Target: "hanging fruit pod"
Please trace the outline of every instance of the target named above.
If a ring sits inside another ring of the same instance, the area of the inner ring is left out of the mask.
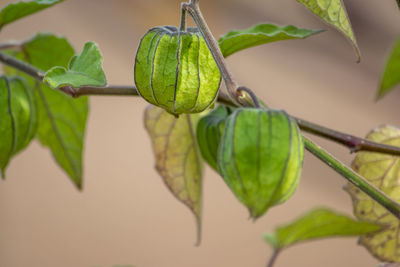
[[[249,209],[251,217],[255,219],[263,215],[270,207],[286,201],[294,192],[297,187],[302,168],[304,149],[302,137],[295,121],[283,111],[277,110],[242,108],[236,110],[227,119],[223,137],[218,150],[218,169],[223,178],[238,199]]]
[[[1,176],[5,179],[5,170],[11,158],[27,146],[35,135],[37,126],[37,119],[36,108],[32,92],[21,78],[0,76],[0,134],[1,138],[0,147],[0,164]]]
[[[140,95],[150,103],[163,108],[170,113],[177,115],[184,113],[199,113],[209,107],[214,101],[217,96],[221,80],[221,74],[211,53],[203,37],[196,28],[190,28],[186,31],[181,31],[177,28],[173,26],[166,26],[152,28],[145,34],[140,43],[136,56],[134,71],[136,86]]]
[[[203,159],[216,171],[218,171],[217,162],[218,149],[224,130],[226,118],[228,117],[231,112],[229,108],[225,106],[220,105],[214,110],[199,120],[197,127],[197,134],[196,134],[200,152],[201,152]]]

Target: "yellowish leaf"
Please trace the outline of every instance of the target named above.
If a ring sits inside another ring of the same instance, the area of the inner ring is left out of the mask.
[[[312,12],[323,20],[327,23],[333,26],[348,38],[352,44],[357,56],[358,61],[360,61],[360,54],[356,39],[354,34],[352,28],[350,21],[348,17],[347,12],[342,0],[296,0],[302,4]]]
[[[377,223],[387,225],[386,229],[377,233],[364,236],[360,238],[360,244],[364,246],[377,258],[382,261],[393,262],[400,262],[400,227],[399,220],[374,200],[354,186],[349,183],[346,187],[346,191],[351,195],[353,203],[354,213],[358,219]],[[352,163],[352,168],[371,183],[385,193],[395,201],[400,202],[400,161],[398,157],[378,153],[364,152],[359,152]],[[382,126],[373,130],[367,135],[367,139],[376,142],[400,147],[400,129],[390,126]]]
[[[173,195],[191,209],[196,218],[198,229],[198,243],[200,242],[201,226],[202,181],[204,164],[198,149],[193,125],[197,116],[185,114],[177,118],[160,108],[153,106],[149,106],[145,112],[145,126],[151,138],[156,161],[156,169]]]

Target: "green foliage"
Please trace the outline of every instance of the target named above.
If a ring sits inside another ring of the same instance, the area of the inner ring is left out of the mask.
[[[11,3],[7,5],[0,10],[0,29],[6,25],[17,20],[52,6],[59,3],[64,0],[32,0],[30,1],[20,1],[15,3]]]
[[[196,115],[191,115],[185,114],[177,118],[160,108],[153,106],[149,106],[145,112],[145,126],[152,141],[154,154],[156,159],[156,169],[171,192],[176,198],[190,208],[195,215],[198,227],[198,242],[200,242],[201,226],[202,183],[204,165],[197,147],[194,126],[197,122]]]
[[[276,110],[256,109],[241,108],[234,111],[227,119],[223,137],[219,146],[218,155],[218,168],[226,183],[238,199],[249,209],[251,217],[256,218],[260,217],[272,206],[282,203],[292,195],[297,187],[302,168],[304,148],[302,138],[296,123],[285,112]]]
[[[400,224],[399,219],[394,216],[370,197],[353,185],[348,184],[346,189],[352,197],[355,216],[360,219],[387,225],[386,230],[370,235],[361,237],[360,243],[368,249],[379,260],[391,262],[400,262],[400,257],[398,245],[400,241],[399,230],[400,232]],[[359,152],[352,163],[352,168],[358,173],[397,202],[400,202],[400,162],[398,157],[378,153],[364,152]],[[400,129],[390,126],[382,126],[373,130],[367,135],[367,139],[376,142],[400,147]]]
[[[170,113],[178,115],[184,113],[197,113],[202,111],[209,107],[214,101],[217,96],[218,91],[221,80],[221,74],[203,38],[197,30],[190,29],[186,32],[181,32],[177,28],[170,26],[154,28],[148,31],[141,41],[137,54],[135,64],[135,82],[141,96],[149,102],[165,109]]]
[[[298,28],[294,26],[290,25],[284,26],[279,26],[272,24],[260,24],[245,30],[235,30],[231,31],[224,35],[219,38],[219,45],[224,57],[228,57],[228,56],[244,49],[256,46],[273,42],[286,40],[297,39],[303,39],[323,31],[319,30],[313,30]]]
[[[380,86],[377,97],[380,98],[387,93],[394,89],[398,85],[400,85],[400,38],[398,38],[394,46],[390,56],[386,64],[386,66],[382,77]]]
[[[0,76],[0,134],[1,138],[0,147],[0,164],[1,176],[5,179],[5,170],[12,156],[13,156],[28,146],[28,145],[36,133],[37,122],[36,105],[33,96],[33,92],[28,88],[23,80],[17,77],[9,78],[5,76]]]
[[[200,119],[197,126],[197,140],[201,154],[203,158],[214,170],[218,172],[217,161],[218,148],[223,134],[225,125],[225,121],[228,115],[229,115],[229,111],[227,107],[221,105],[209,114]]]
[[[201,234],[202,184],[204,166],[201,155],[213,169],[219,172],[236,197],[249,209],[251,217],[255,219],[266,213],[269,208],[287,200],[296,190],[301,174],[304,152],[303,138],[295,121],[283,111],[257,108],[240,108],[232,111],[222,105],[198,121],[198,116],[186,113],[199,113],[212,106],[217,97],[221,79],[221,73],[203,37],[197,29],[190,28],[183,32],[172,26],[151,28],[141,40],[135,62],[135,81],[141,96],[149,102],[159,107],[152,106],[145,110],[145,125],[151,139],[156,161],[156,169],[174,196],[192,210],[197,222],[199,243]],[[29,63],[45,73],[43,81],[41,73],[35,76],[37,80],[11,68],[5,68],[6,76],[0,76],[0,166],[2,177],[11,158],[26,147],[35,135],[44,146],[49,147],[56,161],[71,178],[78,188],[82,188],[82,157],[86,124],[89,109],[87,97],[75,99],[57,90],[61,87],[106,86],[106,79],[102,67],[102,56],[96,44],[92,42],[86,43],[81,54],[74,56],[74,50],[67,40],[51,34],[38,34],[8,53],[18,59]],[[353,185],[348,185],[347,190],[352,196],[356,216],[364,221],[356,221],[344,215],[325,209],[316,209],[288,224],[280,227],[272,234],[267,234],[265,238],[277,252],[291,245],[315,239],[338,236],[355,236],[362,235],[361,242],[378,259],[389,261],[400,261],[398,250],[400,221]],[[248,48],[277,41],[295,39],[303,39],[322,31],[303,29],[291,25],[282,27],[271,24],[260,24],[245,30],[230,31],[218,41],[224,57]],[[400,201],[399,190],[400,164],[398,158],[375,153],[359,153],[353,163],[353,168],[373,184],[395,200]],[[359,59],[360,55],[355,37],[342,0],[296,0],[345,35],[351,42]],[[14,21],[59,3],[64,0],[34,0],[9,4],[0,11],[0,28]],[[378,96],[382,96],[400,83],[400,42],[399,38],[386,67]],[[379,142],[400,146],[400,130],[387,126],[376,129],[367,138]],[[348,168],[324,152],[324,160],[344,176]],[[193,0],[189,14],[200,12],[193,7]],[[200,13],[194,17],[199,26]],[[249,97],[242,102],[253,104]]]
[[[342,1],[343,0],[296,0],[302,4],[312,12],[326,22],[334,27],[338,30],[348,38],[352,44],[357,56],[359,62],[360,60],[360,54],[356,39],[349,19],[347,13],[346,9]]]
[[[55,89],[60,87],[69,85],[76,88],[83,86],[104,86],[107,82],[102,67],[102,56],[96,44],[92,42],[86,43],[82,52],[80,55],[72,57],[69,63],[68,71],[66,68],[57,66],[49,70],[46,74],[43,81],[51,87]]]
[[[44,146],[49,147],[58,164],[64,169],[78,188],[82,188],[82,158],[85,130],[89,107],[87,97],[82,97],[78,99],[74,99],[60,91],[54,90],[43,84],[37,84],[35,98],[37,103],[38,113],[38,121],[37,138]],[[51,34],[39,34],[23,44],[23,52],[19,52],[12,54],[17,58],[21,59],[29,63],[42,70],[46,71],[55,66],[67,67],[69,61],[74,55],[74,50],[67,40]],[[20,73],[7,69],[8,73],[18,74],[27,78],[32,86],[36,84],[34,80]]]
[[[368,222],[354,220],[346,215],[334,212],[334,211],[324,208],[319,208],[313,210],[289,223],[279,227],[273,233],[264,235],[266,241],[276,250],[280,250],[299,243],[318,239],[334,237],[357,236],[374,233],[382,229],[382,225],[380,225]]]

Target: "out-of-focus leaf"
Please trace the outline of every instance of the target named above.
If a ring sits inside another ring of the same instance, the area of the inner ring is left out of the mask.
[[[260,24],[245,30],[237,30],[231,31],[224,35],[219,38],[219,45],[222,52],[225,57],[247,48],[269,43],[279,41],[294,39],[303,39],[315,34],[322,32],[321,30],[313,30],[298,28],[294,26],[290,25],[284,26],[279,26],[272,24]]]
[[[398,263],[383,263],[378,266],[379,267],[400,267],[400,264]]]
[[[220,106],[213,111],[199,120],[197,127],[197,139],[199,147],[201,154],[205,160],[214,170],[218,172],[217,161],[218,147],[223,134],[224,129],[225,125],[225,120],[229,114],[227,106]]]
[[[360,238],[360,244],[364,246],[377,258],[382,261],[395,262],[400,262],[400,234],[400,227],[399,220],[374,200],[353,185],[349,184],[346,187],[346,191],[351,195],[353,203],[354,213],[358,219],[387,225],[385,230],[377,233],[364,236]],[[364,152],[359,152],[352,163],[352,168],[376,187],[380,189],[395,201],[400,202],[400,162],[398,157],[378,153]],[[391,126],[382,126],[373,130],[367,135],[367,139],[376,142],[396,146],[400,146],[400,130]]]
[[[4,180],[5,176],[5,170],[12,156],[16,155],[17,153],[26,148],[36,133],[37,121],[36,106],[34,102],[33,92],[28,88],[22,79],[14,77],[12,79],[5,76],[0,76],[0,134],[1,138],[0,145],[0,165],[1,175]]]
[[[397,2],[398,7],[400,8],[400,0],[396,0]]]
[[[237,109],[227,118],[223,136],[218,149],[218,170],[226,183],[240,202],[248,208],[252,218],[256,219],[263,215],[270,207],[283,203],[292,196],[297,187],[301,174],[304,151],[303,140],[297,125],[285,112],[280,110],[247,108]]]
[[[395,43],[394,47],[388,60],[386,64],[384,72],[382,76],[381,82],[377,97],[380,98],[387,93],[394,89],[398,85],[400,85],[400,38],[398,38],[398,39]]]
[[[347,12],[342,0],[296,0],[302,4],[312,12],[326,22],[334,27],[338,30],[348,38],[352,44],[357,56],[359,62],[360,60],[360,52],[357,43],[350,21],[348,17]]]
[[[354,220],[346,215],[324,208],[319,208],[311,211],[292,222],[277,228],[274,233],[265,235],[265,239],[275,250],[279,250],[295,244],[316,239],[335,237],[358,236],[378,232],[383,226],[372,223]]]
[[[87,42],[81,54],[72,58],[69,64],[68,70],[63,67],[54,67],[47,72],[44,81],[54,89],[62,86],[71,85],[72,87],[91,86],[104,86],[107,82],[102,67],[102,56],[96,44],[92,42]]]
[[[177,118],[160,108],[153,106],[149,106],[145,112],[145,126],[151,138],[156,161],[156,169],[169,189],[176,198],[190,208],[195,215],[198,227],[198,242],[200,242],[201,226],[202,179],[204,164],[202,163],[200,152],[198,151],[194,129],[195,125],[196,115],[191,115],[185,114]]]
[[[82,187],[82,157],[86,124],[88,113],[89,105],[87,97],[82,97],[75,99],[63,93],[44,85],[38,85],[35,96],[38,106],[38,124],[37,137],[43,145],[49,147],[53,155],[57,162],[70,177],[79,189]],[[51,34],[38,34],[29,41],[24,44],[24,53],[20,52],[13,56],[28,62],[41,70],[46,71],[55,66],[59,66],[66,67],[71,58],[75,54],[73,48],[65,38],[61,38]],[[30,79],[30,84],[35,85],[33,79]],[[8,68],[8,72],[15,73]],[[17,73],[22,76],[24,74]]]
[[[32,0],[30,1],[20,1],[15,3],[11,3],[7,5],[0,10],[0,29],[6,25],[12,22],[47,8],[59,3],[64,0]]]

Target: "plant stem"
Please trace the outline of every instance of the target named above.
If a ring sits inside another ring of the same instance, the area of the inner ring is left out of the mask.
[[[25,73],[31,76],[36,79],[41,80],[42,80],[45,75],[45,73],[33,66],[6,54],[7,53],[0,52],[0,61],[7,65],[8,65]]]
[[[182,6],[181,8],[181,16],[180,27],[180,31],[186,31],[186,12],[187,14],[186,8],[185,10]],[[182,5],[183,7],[183,2]]]
[[[305,138],[305,145],[308,150],[352,183],[381,204],[397,217],[400,218],[400,206],[382,192],[374,187],[323,149],[313,143],[309,139]],[[392,146],[384,145],[346,134],[297,118],[295,118],[301,129],[346,146],[354,152],[363,151],[367,151],[384,153],[392,155],[400,155],[400,148]],[[138,93],[135,86],[118,86],[96,87],[87,86],[76,88],[69,86],[65,86],[58,89],[61,91],[74,97],[86,95],[128,95],[137,96]],[[246,101],[246,105],[259,107],[258,99],[250,90],[245,87],[237,87],[235,82],[230,78],[232,76],[226,66],[224,59],[219,62],[225,75],[226,81],[231,82],[235,87],[235,95],[236,99],[231,99],[231,97],[221,92],[219,94],[218,101],[224,104],[236,107],[245,105],[239,101],[243,97]],[[42,82],[45,75],[45,72],[0,51],[0,62],[10,66],[31,76],[37,80]],[[206,28],[205,33],[211,35],[210,41],[214,40],[214,45],[218,45],[212,35],[207,29],[209,27],[202,25]],[[252,103],[246,99],[240,92],[246,92],[252,100]],[[200,10],[194,12],[195,16],[201,15]],[[218,47],[216,54],[220,54],[222,58],[222,55]],[[184,6],[193,5],[188,3],[181,5]],[[198,3],[196,0],[190,3]],[[199,21],[203,21],[202,16]],[[196,4],[194,7],[198,8]]]
[[[187,10],[195,22],[200,31],[204,38],[213,56],[225,82],[228,92],[233,102],[238,102],[236,89],[238,88],[238,84],[234,79],[232,74],[229,70],[222,53],[219,47],[218,43],[213,36],[200,10],[198,5],[198,1],[192,0],[190,3],[182,3],[182,9]]]
[[[400,155],[400,148],[393,146],[378,143],[334,130],[316,124],[299,118],[294,117],[302,130],[330,140],[346,146],[353,152],[367,151],[383,153],[393,155]],[[73,88],[69,86],[65,86],[58,89],[74,97],[78,97],[86,95],[113,95],[120,96],[124,95],[137,96],[139,95],[135,86],[116,86],[96,87],[86,86],[78,88]],[[42,81],[45,74],[44,72],[26,63],[8,55],[0,51],[0,62],[1,62],[27,74],[40,81]],[[232,101],[228,95],[227,95],[220,90],[218,98],[218,102],[233,107],[239,107],[240,105]]]
[[[296,121],[299,126],[299,128],[306,132],[313,134],[332,141],[345,146],[345,147],[349,148],[352,153],[364,151],[382,153],[396,156],[400,156],[400,147],[393,146],[379,143],[371,141],[352,135],[328,128],[308,121],[303,119],[292,116]],[[218,98],[218,102],[230,106],[239,107],[230,101],[229,97],[224,94],[221,91]]]
[[[98,87],[86,86],[75,88],[70,86],[66,86],[59,88],[59,90],[64,91],[63,92],[72,96],[73,97],[77,98],[81,96],[95,95],[104,96],[139,96],[139,94],[135,86],[118,86],[113,85],[113,86]]]
[[[267,267],[273,267],[280,252],[280,250],[274,250],[274,251],[267,265]]]
[[[400,205],[380,190],[376,188],[366,180],[360,176],[352,170],[329,153],[306,137],[304,137],[305,146],[308,151],[318,158],[324,162],[330,167],[347,179],[348,181],[360,189],[368,195],[375,200],[389,211],[395,216],[400,219]]]
[[[292,116],[296,121],[299,126],[302,130],[310,133],[327,139],[343,145],[347,147],[351,150],[351,153],[363,151],[377,152],[382,153],[393,155],[400,156],[400,147],[391,146],[374,142],[348,134],[324,127],[308,121],[298,118]]]
[[[0,46],[0,50],[15,49],[20,49],[22,47],[22,43],[13,41],[12,41],[5,43],[1,43]]]

